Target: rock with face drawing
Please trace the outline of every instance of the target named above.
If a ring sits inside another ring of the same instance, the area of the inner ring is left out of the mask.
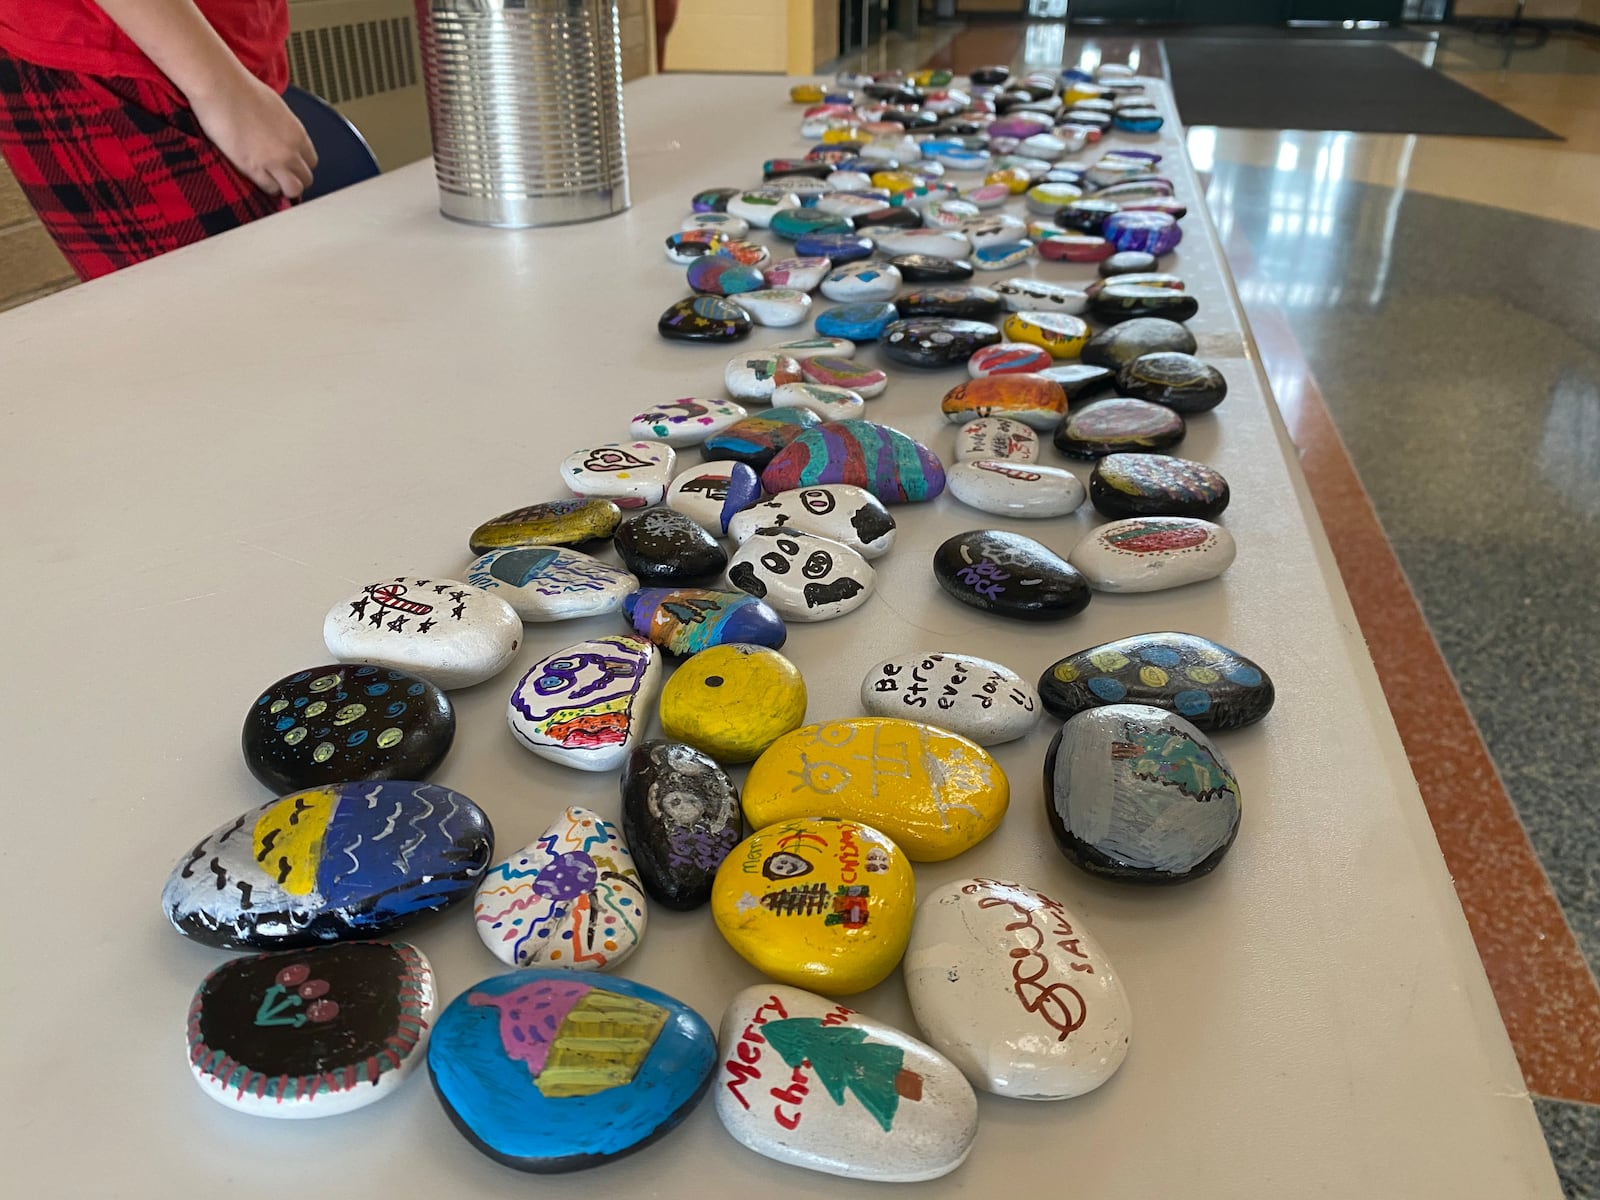
[[[818,621],[840,616],[861,606],[869,598],[875,583],[875,571],[864,558],[846,545],[795,529],[768,526],[752,532],[732,558],[726,575],[734,586],[762,599],[788,621]]]
[[[728,776],[710,757],[683,743],[651,741],[639,745],[630,755],[621,775],[623,833],[634,855],[642,882],[652,898],[678,911],[696,908],[709,901],[716,869],[741,838],[742,822],[738,791]]]
[[[518,742],[535,754],[577,769],[597,771],[617,768],[642,737],[663,670],[658,649],[646,639],[627,634],[614,634],[571,645],[532,664],[510,696],[507,722]]]
[[[771,499],[737,513],[728,523],[728,534],[741,544],[762,528],[781,527],[807,532],[845,545],[867,559],[877,559],[893,547],[897,526],[894,518],[879,499],[866,489],[848,484],[831,484],[802,488],[778,494]]]

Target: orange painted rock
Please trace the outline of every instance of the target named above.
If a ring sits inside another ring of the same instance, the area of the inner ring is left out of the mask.
[[[1038,430],[1055,429],[1067,411],[1067,394],[1060,384],[1038,375],[1029,373],[1009,373],[1001,375],[980,377],[958,385],[945,394],[941,407],[944,414],[951,422],[963,423],[978,417],[1010,417]]]

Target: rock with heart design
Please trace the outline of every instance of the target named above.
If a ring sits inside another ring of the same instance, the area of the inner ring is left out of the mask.
[[[326,784],[367,780],[424,780],[446,756],[454,740],[456,720],[452,704],[440,689],[420,678],[397,670],[337,663],[302,670],[275,682],[263,691],[246,715],[241,737],[242,754],[251,773],[277,796]]]
[[[609,498],[621,508],[640,508],[660,503],[671,480],[676,461],[676,452],[664,443],[652,440],[605,444],[575,451],[562,462],[560,470],[563,483],[577,496]]]
[[[1029,519],[1065,516],[1082,506],[1086,494],[1082,483],[1068,471],[1035,463],[1020,463],[1001,460],[974,460],[955,464],[948,474],[948,486],[952,495],[966,505],[991,514]]]
[[[386,1098],[402,1084],[423,1057],[437,1006],[432,968],[421,952],[406,943],[360,942],[231,959],[208,974],[189,1004],[185,1048],[191,1072],[208,1097],[238,1111],[269,1118],[317,1118],[350,1111]]]
[[[623,609],[635,630],[672,655],[690,655],[717,645],[737,643],[781,648],[788,634],[781,617],[765,603],[747,593],[687,587],[644,588],[625,598]]]
[[[469,537],[469,546],[473,554],[482,554],[490,550],[507,547],[538,545],[581,545],[589,541],[609,537],[622,517],[618,506],[605,499],[565,499],[528,506],[508,512],[478,526]]]
[[[1018,421],[1038,430],[1054,429],[1067,411],[1068,397],[1059,384],[1035,374],[1020,373],[982,376],[956,385],[946,393],[941,403],[941,410],[951,422],[963,423],[982,417],[1003,417]]]
[[[411,672],[445,690],[467,687],[492,677],[509,663],[522,641],[522,621],[509,603],[475,586],[455,580],[399,576],[369,584],[332,607],[325,617],[323,631],[326,648],[339,660]]]
[[[866,717],[800,727],[773,742],[751,768],[742,790],[744,811],[752,826],[766,826],[808,815],[858,819],[889,836],[913,862],[943,861],[971,848],[997,828],[1009,804],[1009,783],[1000,764],[974,741],[922,721],[935,719],[936,713],[920,713],[917,719]]]
[[[1069,719],[1053,740],[1044,763],[1045,811],[1058,844],[1067,859],[1092,875],[1143,884],[1181,883],[1208,873],[1221,861],[1237,835],[1241,813],[1240,790],[1231,768],[1207,736],[1181,716],[1154,707],[1124,703],[1089,709]]]
[[[1018,1099],[1055,1100],[1080,1096],[1104,1084],[1124,1062],[1131,1040],[1132,1013],[1122,979],[1083,922],[1058,901],[1030,887],[1006,881],[976,878],[950,882],[922,898],[904,965],[907,991],[918,1026],[931,1045],[951,1060],[977,1088]]]
[[[726,400],[685,398],[681,400],[659,404],[635,414],[630,421],[630,433],[634,438],[661,440],[674,447],[694,445],[749,414],[741,405]]]
[[[709,462],[687,469],[675,478],[666,496],[667,506],[688,516],[714,537],[723,536],[727,519],[758,501],[762,495],[758,473],[745,463]]]
[[[621,963],[637,948],[647,929],[648,903],[631,854],[617,826],[583,807],[567,807],[533,842],[493,865],[484,875],[474,899],[475,929],[494,956],[511,966],[559,966],[575,971],[601,971]]]
[[[471,1144],[498,1163],[528,1172],[557,1173],[595,1166],[639,1149],[669,1132],[690,1113],[708,1086],[718,1057],[713,1032],[697,1013],[669,995],[630,980],[535,967],[483,980],[457,997],[440,1016],[429,1043],[428,1064],[433,1087],[448,1117]]]
[[[1000,530],[974,530],[948,538],[935,553],[932,571],[944,592],[964,604],[993,614],[1027,620],[1058,620],[1073,616],[1087,606],[1092,594],[1088,582],[1077,570],[1038,541]]]
[[[879,558],[893,547],[897,526],[895,520],[876,496],[862,488],[844,483],[788,490],[735,515],[728,525],[728,534],[741,544],[762,528],[792,528],[823,537],[847,546],[869,560]]]
[[[167,879],[160,902],[168,919],[180,933],[202,944],[231,949],[279,950],[386,935],[414,919],[462,900],[477,884],[491,860],[495,835],[487,815],[465,795],[437,785],[410,781],[365,781],[301,790],[250,810],[208,833],[180,858]]]
[[[885,833],[857,820],[806,816],[756,830],[727,856],[716,874],[711,903],[713,919],[730,946],[769,979],[831,995],[849,995],[877,985],[892,972],[904,953],[914,913],[915,881],[909,859]]]
[[[710,648],[691,657],[673,674],[662,694],[660,716],[663,730],[669,738],[689,744],[722,763],[743,763],[755,759],[770,743],[802,724],[808,700],[804,681],[795,665],[774,649],[750,644],[733,643]]]
[[[714,1092],[717,1113],[733,1138],[750,1149],[777,1161],[853,1180],[915,1183],[949,1174],[966,1161],[978,1129],[977,1097],[960,1070],[930,1047],[900,1031],[835,1002],[794,987],[758,984],[735,995],[722,1017]]]
[[[1004,665],[974,656],[931,651],[887,660],[868,670],[861,687],[862,710],[870,715],[928,722],[984,746],[1004,743],[1026,735],[1035,726],[1042,708],[1034,688]]]
[[[1067,560],[1081,572],[1096,591],[1128,593],[1164,590],[1211,579],[1221,574],[1233,562],[1237,548],[1230,532],[1208,521],[1187,517],[1150,516],[1119,520],[1095,528],[1074,547]]]
[[[622,826],[649,897],[680,912],[697,908],[709,901],[717,868],[742,838],[742,818],[738,791],[724,770],[711,758],[687,744],[657,740],[643,743],[631,753],[621,775]]]
[[[507,711],[508,724],[518,743],[537,755],[576,769],[599,771],[618,767],[643,735],[663,672],[659,651],[651,642],[630,634],[608,634],[564,648],[537,660],[523,676],[510,696]]]
[[[742,419],[707,440],[702,446],[702,454],[708,461],[729,460],[747,465],[758,471],[766,466],[778,452],[810,427],[821,424],[821,419],[808,409],[790,406],[776,408]]]
[[[639,581],[627,571],[566,547],[536,546],[493,550],[477,558],[466,571],[468,582],[507,601],[524,622],[543,622],[573,619],[617,611],[624,596],[637,588]]]
[[[618,554],[637,578],[649,584],[686,586],[715,579],[727,564],[727,554],[715,537],[688,515],[670,507],[656,507],[630,517],[617,528],[613,543]]]
[[[954,455],[957,463],[980,460],[1005,461],[1017,463],[1031,463],[1037,460],[1039,453],[1038,435],[1031,426],[1009,417],[981,417],[967,421],[957,433]]]
[[[820,485],[846,484],[864,488],[888,505],[931,500],[943,490],[945,474],[941,461],[930,449],[898,430],[867,420],[828,422],[803,433],[777,454],[762,472],[763,488],[771,494]]]
[[[733,555],[727,573],[728,580],[739,589],[763,599],[786,620],[807,622],[830,619],[851,612],[866,602],[875,586],[875,571],[864,557],[845,545],[795,528],[763,527],[751,534]]]

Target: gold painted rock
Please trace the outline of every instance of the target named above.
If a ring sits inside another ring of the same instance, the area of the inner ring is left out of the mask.
[[[469,545],[474,555],[482,555],[492,550],[510,547],[541,545],[576,545],[592,540],[610,537],[620,522],[621,509],[610,500],[598,498],[560,500],[532,505],[503,514],[477,527],[470,536]]]
[[[1073,359],[1080,355],[1089,337],[1089,327],[1081,318],[1067,313],[1051,312],[1015,312],[1007,317],[1001,327],[1007,341],[1036,345],[1048,351],[1054,359]]]
[[[996,829],[1009,804],[1009,784],[1003,769],[989,753],[967,738],[917,722],[894,718],[858,718],[853,720],[805,726],[774,741],[752,766],[742,792],[746,819],[754,828],[802,816],[828,816],[861,820],[889,835],[912,861],[931,862],[951,858],[976,844]]]
[[[1037,430],[1053,430],[1061,421],[1067,410],[1068,395],[1059,383],[1040,375],[1023,372],[980,377],[959,384],[949,390],[943,398],[941,409],[949,421],[960,424],[977,418],[1006,417],[1019,421]]]
[[[716,926],[735,951],[771,979],[829,995],[848,995],[875,986],[892,972],[901,959],[909,939],[915,903],[915,880],[907,858],[885,833],[856,821],[804,816],[762,828],[741,843],[723,861],[714,880],[711,905]]]
[[[806,687],[798,669],[784,656],[769,648],[743,643],[716,646],[693,655],[678,668],[664,688],[658,709],[665,737],[693,746],[722,763],[741,763],[755,760],[769,745],[801,724],[807,707]]]

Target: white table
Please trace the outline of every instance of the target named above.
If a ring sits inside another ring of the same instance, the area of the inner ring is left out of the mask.
[[[661,341],[654,320],[685,288],[659,247],[700,187],[755,180],[762,159],[803,149],[781,78],[672,76],[639,80],[626,91],[634,209],[599,224],[519,233],[464,227],[439,218],[430,166],[422,163],[198,247],[12,312],[0,319],[5,593],[4,1086],[0,1160],[15,1196],[284,1197],[328,1189],[369,1196],[580,1196],[598,1188],[642,1197],[863,1196],[869,1187],[776,1165],[732,1143],[707,1103],[656,1147],[589,1173],[531,1181],[484,1158],[451,1128],[421,1076],[386,1102],[330,1121],[268,1122],[223,1110],[189,1079],[181,1038],[190,993],[223,954],[181,939],[162,920],[157,897],[171,864],[201,834],[268,797],[245,771],[236,739],[247,705],[272,679],[326,660],[320,624],[328,606],[372,577],[461,572],[470,528],[496,512],[562,494],[555,466],[576,445],[625,437],[625,418],[644,402],[718,391],[726,350]],[[793,629],[788,651],[810,683],[812,721],[855,715],[861,673],[890,654],[942,647],[999,658],[1030,679],[1059,655],[1120,636],[1172,627],[1214,637],[1263,663],[1278,683],[1278,705],[1263,724],[1218,739],[1241,779],[1245,813],[1239,842],[1212,877],[1155,892],[1097,882],[1067,864],[1051,842],[1041,804],[1040,765],[1055,722],[997,752],[1013,781],[1014,805],[999,834],[957,861],[917,867],[924,888],[973,873],[1020,880],[1058,896],[1091,927],[1123,973],[1136,1011],[1132,1052],[1120,1074],[1091,1096],[1053,1105],[982,1098],[980,1136],[967,1166],[925,1189],[939,1197],[1035,1186],[1072,1197],[1527,1197],[1559,1194],[1538,1126],[1361,638],[1249,339],[1173,121],[1158,144],[1191,212],[1175,263],[1201,300],[1200,353],[1221,366],[1233,391],[1214,417],[1195,419],[1180,453],[1216,464],[1232,481],[1239,560],[1221,580],[1173,592],[1096,599],[1080,617],[1043,627],[982,617],[943,596],[929,574],[931,551],[953,531],[999,524],[1067,549],[1098,517],[1000,523],[949,499],[899,510],[902,533],[869,604],[849,618]],[[617,815],[617,779],[569,771],[523,752],[504,730],[505,695],[529,660],[619,622],[617,618],[530,628],[516,664],[497,679],[456,695],[460,734],[437,778],[486,806],[509,853],[572,801]],[[756,978],[700,914],[656,910],[646,944],[620,972],[677,994],[716,1024],[727,997]],[[963,374],[900,369],[870,412],[949,453],[953,433],[936,402]],[[500,969],[471,932],[469,905],[414,929],[448,999]],[[852,1004],[913,1030],[899,975]],[[1039,278],[1085,281],[1093,267],[1039,263]],[[740,350],[795,335],[759,328]]]

